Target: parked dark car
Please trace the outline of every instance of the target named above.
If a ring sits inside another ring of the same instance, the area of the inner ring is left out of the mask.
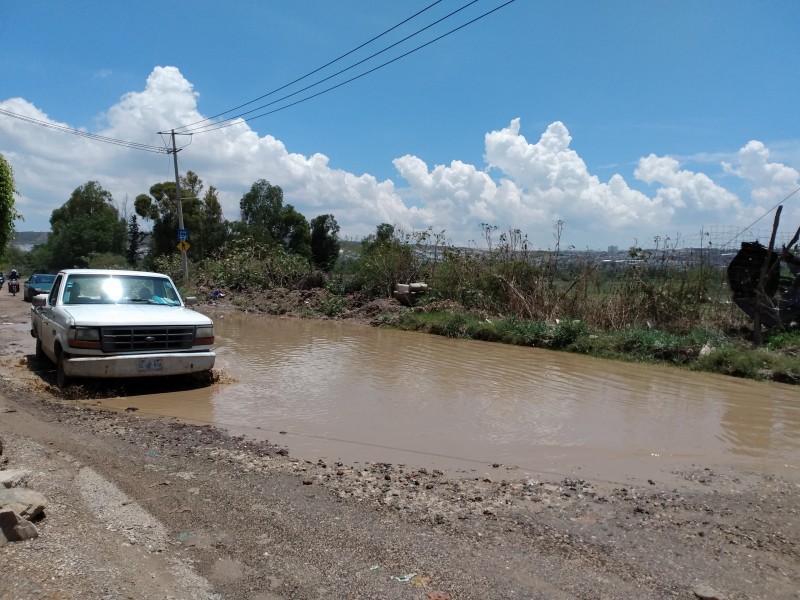
[[[40,294],[49,294],[56,276],[53,274],[41,274],[37,273],[32,275],[29,279],[24,282],[24,286],[23,299],[26,301],[31,301],[34,296]]]

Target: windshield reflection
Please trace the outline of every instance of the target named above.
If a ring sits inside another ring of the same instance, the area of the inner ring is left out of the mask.
[[[180,305],[180,298],[177,291],[170,280],[162,277],[144,276],[113,276],[94,274],[70,275],[63,297],[63,303],[67,305],[98,304],[150,304],[175,306]]]

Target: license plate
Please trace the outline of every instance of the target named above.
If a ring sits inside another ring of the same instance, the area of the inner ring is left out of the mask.
[[[143,371],[162,370],[162,363],[161,359],[145,359],[140,361],[138,369],[139,371]]]

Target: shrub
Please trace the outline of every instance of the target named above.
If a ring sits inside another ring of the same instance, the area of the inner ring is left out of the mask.
[[[587,329],[586,325],[583,321],[576,319],[567,319],[557,323],[552,331],[550,347],[559,349],[564,348],[576,342],[579,337],[587,333]]]
[[[203,268],[203,276],[212,286],[223,286],[233,290],[252,289],[268,289],[280,287],[299,289],[314,276],[309,261],[301,256],[289,253],[278,245],[271,247],[258,244],[247,238],[234,243],[232,247],[223,251],[214,258],[205,261]]]

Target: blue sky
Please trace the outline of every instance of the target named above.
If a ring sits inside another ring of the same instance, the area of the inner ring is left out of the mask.
[[[321,96],[267,116],[182,140],[189,145],[179,153],[180,171],[192,170],[220,191],[226,218],[237,219],[239,198],[261,177],[283,188],[285,201],[310,218],[332,212],[346,237],[360,238],[385,221],[408,231],[442,230],[453,243],[482,245],[481,223],[522,230],[537,248],[553,247],[555,222],[563,221],[562,244],[583,248],[646,245],[656,236],[692,242],[703,228],[755,225],[760,232],[772,225],[770,210],[800,186],[799,48],[800,4],[795,1],[549,2],[519,0],[394,63]],[[126,3],[81,0],[73,1],[3,2],[4,34],[0,40],[0,110],[113,138],[163,146],[157,132],[209,117],[261,96],[327,63],[434,3],[430,0],[309,0],[217,3],[206,0]],[[19,192],[20,230],[48,230],[50,213],[86,181],[97,180],[129,214],[135,197],[157,182],[173,179],[170,156],[118,147],[48,129],[0,113],[0,152],[12,163]],[[297,100],[393,58],[503,4],[505,0],[442,0],[405,25],[302,82],[306,86],[376,52],[459,8],[463,11],[373,60],[292,99]],[[784,202],[783,230],[800,227],[800,191]],[[297,85],[244,109],[262,104],[301,87]]]

